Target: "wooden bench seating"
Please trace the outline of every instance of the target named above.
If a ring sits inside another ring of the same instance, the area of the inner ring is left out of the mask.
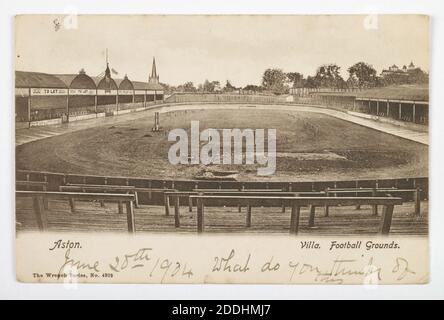
[[[35,189],[39,189],[37,191],[47,191],[48,182],[44,181],[31,181],[27,180],[25,181],[16,181],[16,190],[25,191],[36,191]],[[44,208],[48,210],[48,202],[46,198],[44,201]]]
[[[16,186],[19,187],[24,187],[28,189],[33,188],[38,188],[42,190],[40,191],[46,191],[48,183],[44,181],[16,181]]]
[[[277,197],[271,196],[250,196],[208,195],[191,195],[190,198],[197,200],[197,232],[201,234],[204,230],[204,210],[205,202],[209,200],[216,200],[224,202],[228,205],[232,205],[235,202],[241,202],[250,208],[247,212],[246,219],[246,228],[251,226],[251,206],[258,206],[266,204],[270,206],[276,206],[280,207],[284,204],[291,206],[290,234],[298,234],[299,224],[300,207],[311,206],[337,206],[374,205],[383,205],[384,207],[379,229],[379,233],[384,235],[388,234],[390,230],[394,206],[402,203],[402,199],[393,197],[287,197],[281,196]],[[310,215],[310,221],[314,221],[314,210]]]
[[[327,188],[325,191],[326,196],[333,195],[335,196],[340,195],[344,195],[365,193],[369,193],[374,197],[382,194],[385,195],[392,195],[402,193],[413,193],[413,197],[415,205],[414,214],[416,217],[421,215],[420,209],[421,205],[421,192],[420,188],[410,189],[384,188]],[[377,206],[372,206],[374,215],[378,214]],[[328,216],[328,205],[325,208],[325,215]]]
[[[163,193],[169,191],[175,191],[175,189],[149,188],[144,188],[132,186],[122,185],[101,185],[79,184],[69,184],[59,187],[60,192],[87,192],[110,193],[128,193],[134,194],[135,198],[135,208],[139,207],[139,193],[148,193],[150,199],[152,193]],[[119,205],[119,212],[121,209],[121,205]],[[101,202],[102,207],[104,202]]]
[[[168,216],[170,212],[170,198],[173,198],[173,202],[175,210],[175,214],[178,214],[179,210],[179,204],[180,198],[187,198],[188,202],[189,212],[192,212],[193,204],[193,199],[189,196],[202,194],[203,195],[228,195],[261,196],[294,196],[309,195],[311,194],[316,195],[320,195],[324,192],[294,192],[272,191],[264,191],[262,190],[272,190],[270,189],[261,189],[262,191],[251,191],[246,189],[239,191],[227,191],[227,189],[204,189],[207,190],[217,190],[215,191],[178,191],[166,192],[164,193],[165,213]],[[238,202],[238,211],[241,212],[242,204]],[[285,212],[285,203],[282,206],[282,211]]]
[[[72,212],[75,212],[74,200],[89,201],[103,201],[121,203],[126,204],[126,208],[128,228],[128,232],[134,233],[135,231],[134,204],[135,198],[134,194],[97,193],[71,192],[54,192],[32,191],[16,191],[16,197],[28,197],[33,198],[33,207],[39,230],[44,231],[46,222],[45,214],[44,201],[49,199],[66,200],[69,202]]]

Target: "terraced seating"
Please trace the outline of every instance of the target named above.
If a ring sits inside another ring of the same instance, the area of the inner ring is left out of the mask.
[[[41,191],[46,191],[48,183],[44,181],[16,181],[16,185],[17,189],[28,189],[26,190],[33,189],[41,189]]]
[[[68,200],[71,207],[71,211],[75,213],[74,200],[87,201],[103,201],[121,203],[126,205],[127,221],[129,233],[135,233],[135,228],[134,207],[135,195],[133,194],[98,193],[71,192],[54,192],[32,191],[16,191],[16,197],[29,197],[33,199],[33,207],[39,231],[44,231],[46,224],[45,209],[43,204],[45,200],[53,199],[54,200]]]
[[[280,207],[283,205],[287,205],[291,206],[290,234],[298,234],[299,225],[300,207],[309,206],[345,206],[368,205],[383,205],[384,207],[380,222],[379,233],[386,236],[390,230],[394,206],[402,204],[403,200],[401,198],[389,197],[318,197],[260,196],[224,195],[191,195],[190,198],[197,200],[197,232],[201,234],[204,230],[204,212],[205,202],[216,200],[227,205],[232,205],[241,202],[250,208],[247,212],[246,219],[246,228],[251,226],[251,207],[264,205]],[[314,221],[314,210],[313,217],[309,219]]]
[[[381,194],[388,195],[403,193],[412,193],[415,204],[414,216],[421,216],[420,208],[421,204],[421,192],[420,188],[410,189],[384,188],[327,188],[325,191],[326,196],[332,195],[336,196],[338,195],[351,194],[355,194],[356,196],[360,193],[365,193],[370,194],[375,197]],[[377,205],[373,205],[373,214],[378,216],[378,210]],[[329,212],[328,206],[325,206],[325,215],[328,216]]]
[[[180,198],[184,197],[188,199],[189,212],[192,212],[193,202],[190,196],[193,195],[205,194],[206,195],[233,195],[256,196],[262,196],[260,195],[268,196],[272,195],[277,196],[299,196],[301,192],[271,191],[269,192],[267,191],[271,189],[258,189],[261,191],[252,191],[244,189],[240,191],[236,190],[232,191],[226,191],[231,189],[203,189],[206,190],[216,190],[214,191],[182,191],[164,192],[165,201],[164,199],[165,207],[165,215],[169,215],[170,211],[169,209],[170,205],[170,198],[173,198],[173,201],[175,209],[175,214],[178,214],[179,208]],[[238,207],[239,212],[241,212],[242,205],[239,202]],[[312,192],[303,192],[301,194],[309,194]],[[285,212],[285,205],[283,205],[283,212]],[[250,189],[253,190],[259,190],[257,189]],[[316,194],[320,194],[317,191]]]
[[[59,187],[59,191],[64,192],[88,192],[111,193],[118,193],[135,194],[135,208],[139,207],[139,193],[148,193],[150,198],[152,193],[163,193],[169,191],[175,191],[175,189],[151,188],[142,188],[133,186],[111,185],[103,185],[81,184],[67,184]],[[122,209],[122,206],[123,205],[119,204],[119,213]],[[104,204],[102,201],[101,203],[102,207]]]

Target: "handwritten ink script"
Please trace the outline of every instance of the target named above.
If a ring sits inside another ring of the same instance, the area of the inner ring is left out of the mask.
[[[148,246],[136,246],[141,241],[135,241],[129,245],[106,243],[90,246],[90,239],[75,240],[52,239],[45,248],[35,250],[44,258],[38,260],[49,262],[38,265],[30,253],[18,259],[18,269],[26,271],[24,278],[31,282],[56,282],[143,283],[287,283],[340,284],[357,284],[372,285],[383,284],[426,283],[428,278],[428,256],[421,253],[427,243],[424,239],[414,240],[336,240],[272,240],[262,243],[262,247],[238,242],[222,247],[216,238],[205,239],[197,237],[192,239],[170,239],[167,246],[165,239],[147,242]]]

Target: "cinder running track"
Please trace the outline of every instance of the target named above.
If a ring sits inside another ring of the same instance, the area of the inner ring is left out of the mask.
[[[132,120],[147,116],[153,115],[155,110],[161,113],[178,110],[203,109],[228,109],[251,108],[253,105],[242,104],[193,104],[170,105],[163,105],[155,106],[147,110],[138,112],[133,112],[116,116],[91,119],[63,124],[29,128],[16,130],[16,146],[42,139],[50,137],[93,127],[108,125]],[[422,144],[429,145],[428,132],[418,131],[392,124],[365,118],[353,114],[318,106],[284,105],[254,105],[254,108],[258,109],[292,111],[296,112],[300,111],[320,113],[344,120],[409,140],[417,142]]]

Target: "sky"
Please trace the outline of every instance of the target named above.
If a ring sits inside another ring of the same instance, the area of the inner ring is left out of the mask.
[[[279,68],[287,72],[301,72],[304,76],[313,75],[321,64],[335,63],[340,66],[343,77],[347,79],[347,68],[356,62],[364,61],[372,65],[379,72],[393,64],[400,66],[407,65],[412,61],[424,70],[429,71],[429,21],[426,16],[404,15],[381,15],[377,16],[351,15],[262,16],[258,15],[215,16],[109,15],[81,15],[74,18],[62,15],[22,15],[15,18],[15,34],[16,70],[63,74],[76,73],[82,68],[91,76],[97,76],[105,70],[105,53],[108,48],[110,67],[119,72],[113,77],[123,77],[126,73],[131,80],[147,81],[154,55],[161,83],[176,85],[191,81],[196,85],[207,79],[220,81],[223,85],[227,79],[235,86],[244,86],[248,84],[260,84],[263,71],[268,68]],[[58,22],[61,28],[54,28]]]

